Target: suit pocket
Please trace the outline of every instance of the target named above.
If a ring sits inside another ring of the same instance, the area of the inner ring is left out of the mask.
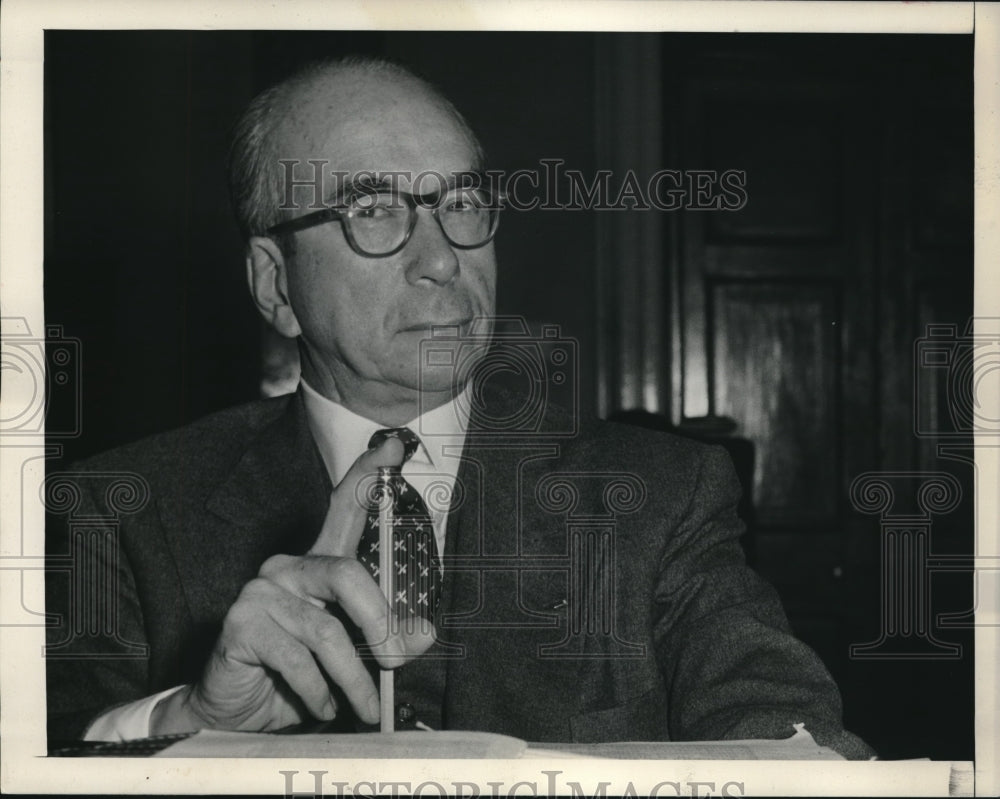
[[[534,614],[551,615],[557,613],[563,613],[568,605],[568,594],[569,590],[567,574],[556,571],[527,571],[520,575],[518,590],[518,604],[521,609]]]
[[[593,743],[617,741],[644,741],[669,740],[667,695],[664,687],[658,685],[649,691],[627,702],[610,708],[579,714],[570,720],[572,740],[579,743]]]

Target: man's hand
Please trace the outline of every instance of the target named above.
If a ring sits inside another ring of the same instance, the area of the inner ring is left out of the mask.
[[[201,681],[164,699],[154,710],[150,722],[150,735],[214,728],[254,731],[279,729],[311,716],[328,721],[339,712],[327,681],[338,685],[361,720],[374,724],[379,719],[379,694],[342,623],[324,609],[327,603],[337,603],[360,629],[381,668],[395,668],[427,650],[435,639],[430,623],[390,625],[390,609],[379,587],[355,555],[367,516],[363,487],[372,480],[378,467],[402,463],[403,444],[390,438],[377,448],[361,455],[331,495],[330,508],[317,541],[305,557],[275,555],[263,564],[257,577],[245,586],[224,620],[223,627]]]

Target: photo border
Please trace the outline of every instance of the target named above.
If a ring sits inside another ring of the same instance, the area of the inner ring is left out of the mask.
[[[676,2],[592,0],[549,2],[470,0],[335,2],[151,2],[6,0],[0,20],[0,163],[3,169],[0,209],[0,303],[3,318],[21,317],[36,336],[46,331],[42,286],[43,238],[43,34],[45,29],[273,29],[514,30],[889,33],[975,33],[975,172],[974,315],[977,320],[1000,318],[1000,286],[996,264],[1000,246],[1000,142],[1000,7],[973,3],[914,4],[778,2]],[[243,760],[237,769],[230,760],[114,759],[113,769],[105,758],[38,758],[45,755],[44,669],[23,653],[42,652],[45,626],[17,626],[6,623],[24,607],[43,608],[42,581],[25,575],[44,569],[44,515],[41,504],[22,503],[20,484],[25,469],[37,468],[45,453],[44,435],[0,442],[0,529],[4,530],[0,548],[0,735],[3,739],[0,784],[4,792],[136,793],[281,793],[286,786],[279,770],[331,770],[330,760]],[[610,780],[609,793],[629,782],[651,785],[666,779],[743,781],[748,795],[834,793],[845,795],[916,795],[940,778],[947,763],[914,761],[862,763],[679,761],[573,761],[337,761],[337,781],[412,780],[417,773],[485,785],[490,781],[546,783],[545,770],[557,770],[588,787]],[[1000,710],[996,662],[1000,639],[1000,585],[997,495],[979,491],[976,508],[976,562],[979,575],[976,638],[976,794],[995,795],[1000,789],[995,760]],[[1000,484],[1000,446],[977,435],[975,459],[981,486]],[[996,380],[980,398],[1000,406]],[[4,395],[4,404],[22,400]]]

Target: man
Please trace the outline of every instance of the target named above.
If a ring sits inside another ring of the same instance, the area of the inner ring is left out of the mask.
[[[374,60],[347,60],[312,67],[256,98],[238,128],[233,161],[234,196],[247,244],[247,275],[256,305],[272,328],[298,341],[303,381],[295,395],[254,403],[91,460],[85,475],[134,475],[148,488],[149,503],[122,519],[120,549],[106,554],[118,602],[114,631],[71,638],[65,628],[53,630],[49,677],[50,738],[118,739],[203,729],[275,730],[315,719],[361,730],[379,720],[378,669],[395,669],[397,719],[402,725],[501,732],[536,741],[577,741],[788,737],[802,721],[817,739],[852,757],[869,756],[867,746],[841,729],[838,692],[816,656],[791,636],[774,592],[743,565],[735,479],[724,453],[678,439],[597,423],[580,426],[550,406],[532,429],[509,429],[495,420],[513,418],[521,398],[479,392],[454,365],[469,343],[483,342],[494,310],[496,198],[466,180],[482,166],[481,147],[456,110],[433,89],[400,67]],[[419,591],[429,623],[392,624],[404,610],[386,603],[363,544],[372,511],[358,496],[380,467],[395,467],[425,498],[432,530],[434,591]],[[291,202],[283,166],[319,163],[329,176],[322,202]],[[80,502],[91,515],[107,515],[112,492],[83,488]],[[50,607],[69,615],[66,580],[51,579]],[[428,341],[443,346],[447,358],[426,359]],[[371,438],[382,428],[415,431],[419,441],[403,433]],[[451,503],[432,502],[435,486],[451,495]],[[52,535],[52,548],[66,547],[65,536]]]

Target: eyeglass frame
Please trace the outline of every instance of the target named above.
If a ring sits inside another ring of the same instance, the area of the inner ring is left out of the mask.
[[[490,193],[490,203],[487,207],[491,214],[490,232],[487,238],[479,244],[467,245],[454,242],[447,232],[438,214],[441,208],[440,201],[454,190],[428,192],[421,194],[415,194],[401,190],[384,191],[372,186],[363,186],[359,192],[359,196],[374,196],[388,193],[394,198],[402,198],[409,211],[409,224],[400,244],[388,252],[375,254],[364,251],[354,238],[350,223],[343,221],[350,216],[343,206],[324,208],[271,226],[264,231],[269,237],[286,235],[308,229],[332,221],[339,221],[344,236],[351,249],[360,256],[368,258],[385,258],[396,254],[404,248],[410,239],[418,221],[416,210],[418,206],[429,209],[449,245],[457,249],[470,250],[481,248],[493,240],[499,225],[499,213],[507,196],[502,192]],[[458,187],[462,190],[471,191],[482,187]]]

